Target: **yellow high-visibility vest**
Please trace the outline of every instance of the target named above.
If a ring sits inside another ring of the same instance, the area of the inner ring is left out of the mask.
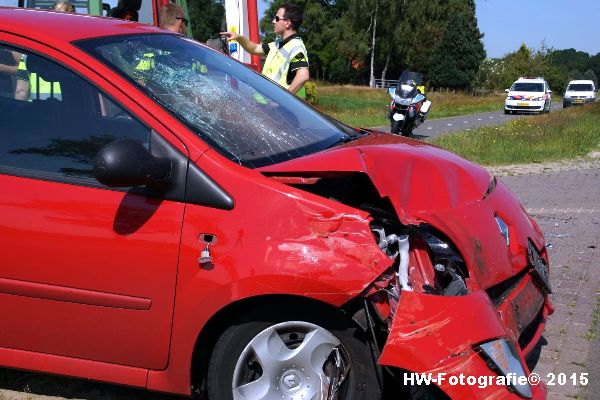
[[[289,85],[287,82],[289,67],[293,58],[301,52],[306,55],[307,53],[305,46],[301,38],[295,37],[288,41],[285,45],[280,48],[273,42],[269,43],[269,51],[263,67],[262,74],[284,87],[289,89]],[[304,86],[295,94],[299,97],[305,98],[305,91]]]

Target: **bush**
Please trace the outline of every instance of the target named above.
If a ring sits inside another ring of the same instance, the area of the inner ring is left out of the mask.
[[[316,106],[318,102],[318,95],[316,85],[313,81],[309,81],[305,83],[305,87],[306,101],[310,103],[311,104]]]

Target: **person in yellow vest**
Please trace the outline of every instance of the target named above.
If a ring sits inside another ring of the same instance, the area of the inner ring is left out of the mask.
[[[301,98],[305,98],[304,84],[309,80],[308,57],[304,43],[298,34],[298,30],[303,21],[303,13],[299,6],[291,3],[284,3],[278,10],[272,21],[275,34],[281,37],[268,44],[260,43],[255,43],[235,32],[220,32],[230,41],[235,40],[247,51],[252,54],[266,55],[266,59],[263,67],[262,74],[284,87]]]

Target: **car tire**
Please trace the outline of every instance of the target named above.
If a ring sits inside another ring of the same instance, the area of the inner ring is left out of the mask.
[[[208,395],[210,400],[226,400],[259,399],[274,400],[293,396],[300,398],[321,398],[335,378],[343,379],[336,400],[377,400],[381,398],[382,388],[372,346],[365,332],[348,319],[337,315],[320,314],[313,311],[295,312],[288,309],[272,311],[264,308],[249,313],[242,319],[232,322],[231,326],[222,333],[215,346],[210,361],[207,378]]]
[[[397,136],[400,132],[402,123],[401,121],[392,121],[390,130],[392,134],[396,134]]]
[[[507,115],[511,114],[512,113],[508,110],[504,109],[504,114]]]

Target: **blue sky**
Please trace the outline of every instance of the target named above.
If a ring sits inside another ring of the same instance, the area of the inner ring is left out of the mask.
[[[547,46],[557,49],[564,49],[573,48],[594,55],[600,52],[600,0],[476,0],[478,24],[481,32],[485,34],[483,41],[488,57],[500,57],[507,53],[516,51],[523,42],[530,48],[539,48],[543,40]]]

